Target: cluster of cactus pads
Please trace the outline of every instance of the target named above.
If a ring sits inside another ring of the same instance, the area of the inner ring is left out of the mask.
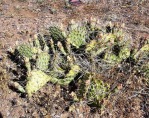
[[[99,78],[95,79],[92,75],[95,75],[94,71],[90,71],[81,67],[81,59],[87,60],[90,64],[95,63],[93,68],[100,69],[104,69],[105,65],[110,67],[121,64],[130,58],[133,59],[138,70],[138,72],[142,72],[144,76],[149,77],[149,43],[148,39],[140,48],[133,48],[127,35],[123,30],[122,26],[112,25],[114,24],[110,23],[106,26],[100,26],[99,22],[95,19],[90,19],[92,20],[81,22],[83,23],[76,22],[72,20],[71,22],[65,30],[63,28],[52,26],[49,29],[49,36],[48,38],[41,35],[35,35],[33,42],[28,42],[30,43],[20,45],[16,49],[20,56],[24,60],[24,64],[27,70],[27,82],[25,88],[26,93],[30,96],[37,91],[42,87],[49,81],[55,84],[59,84],[63,86],[69,85],[75,78],[79,79],[82,82],[90,80],[90,83],[81,89],[84,90],[83,95],[90,101],[99,101],[110,94],[110,85],[104,82]],[[103,65],[101,64],[100,68],[96,67],[97,63],[103,63]],[[85,76],[81,78],[76,75],[82,75]],[[88,77],[84,80],[81,80],[85,77]],[[88,66],[87,64],[83,66]]]

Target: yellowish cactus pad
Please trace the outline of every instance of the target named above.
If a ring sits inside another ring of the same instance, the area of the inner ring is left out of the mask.
[[[31,71],[27,79],[28,79],[26,87],[26,91],[28,95],[28,96],[32,96],[32,94],[36,92],[42,87],[49,81],[51,80],[51,77],[46,74],[40,70],[34,70],[32,71]]]

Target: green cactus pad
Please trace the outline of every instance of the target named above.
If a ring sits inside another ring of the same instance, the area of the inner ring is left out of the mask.
[[[90,101],[92,103],[96,104],[109,95],[110,90],[110,86],[106,83],[103,82],[103,81],[95,79],[91,80],[91,82],[88,88],[89,89],[85,91],[87,91],[87,96],[86,94],[88,101]]]
[[[74,65],[70,68],[72,69],[68,72],[69,73],[65,75],[67,76],[63,79],[60,79],[58,82],[58,84],[63,85],[68,85],[73,79],[74,81],[74,79],[79,72],[80,71],[80,67],[76,65]]]
[[[54,40],[64,40],[65,38],[62,32],[59,28],[55,27],[49,27],[49,31],[51,35]]]
[[[143,56],[148,56],[149,58],[149,44],[145,44],[139,51],[138,50],[134,56],[134,58],[138,60],[140,58],[145,57]]]
[[[27,83],[26,87],[26,91],[29,97],[33,95],[32,94],[36,92],[42,87],[49,81],[53,78],[49,76],[40,70],[34,70],[32,71],[31,71],[27,79],[28,80]]]
[[[57,53],[56,56],[55,54],[52,62],[51,61],[52,65],[51,66],[52,70],[51,74],[55,77],[59,77],[59,75],[66,75],[64,74],[65,72],[65,71],[60,65],[64,63],[66,64],[64,65],[67,65],[65,61],[64,62],[64,58],[59,54],[61,53]]]
[[[119,57],[121,60],[127,59],[130,55],[130,48],[126,47],[124,47],[120,50]]]
[[[108,53],[108,51],[105,55],[104,60],[108,62],[109,63],[113,64],[117,64],[124,60],[126,60],[130,55],[130,50],[128,49],[124,49],[123,51],[122,49],[118,55],[116,55],[112,53]]]
[[[130,49],[131,45],[130,40],[125,40],[124,33],[122,33],[122,31],[118,29],[116,31],[115,29],[112,33],[108,33],[102,34],[101,39],[99,41],[100,48],[106,47],[105,50],[106,48],[105,53],[105,55],[103,59],[107,62],[113,64],[117,64],[126,59],[129,57],[130,57],[131,47]]]
[[[32,46],[25,44],[27,45],[23,44],[21,45],[17,48],[17,49],[20,55],[24,57],[26,57],[30,59],[33,57],[36,52],[37,52],[35,48],[31,47]]]
[[[145,44],[134,56],[134,57],[138,63],[139,65],[137,69],[139,70],[137,71],[141,71],[139,72],[143,73],[143,75],[149,79],[149,44]]]
[[[48,53],[44,52],[43,52],[39,54],[37,59],[36,62],[36,67],[41,70],[44,71],[48,70],[49,63],[50,57],[50,55]]]
[[[87,31],[86,27],[82,26],[83,27],[79,27],[75,29],[74,29],[71,31],[70,32],[67,38],[68,39],[68,43],[69,42],[74,46],[77,48],[79,48],[81,46],[86,44],[86,38],[88,34],[87,35]]]
[[[91,40],[86,46],[86,52],[90,52],[94,50],[97,46],[98,42],[95,40]]]
[[[41,49],[41,45],[37,35],[34,36],[35,40],[33,42],[34,46],[39,49]]]

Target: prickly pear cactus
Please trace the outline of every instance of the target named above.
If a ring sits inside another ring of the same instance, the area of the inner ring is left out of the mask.
[[[140,73],[141,73],[146,77],[148,78],[147,82],[148,80],[148,84],[149,82],[149,39],[146,44],[145,43],[139,51],[136,51],[136,52],[134,56],[135,61],[136,59],[137,65],[137,69],[136,70]]]
[[[147,59],[149,56],[149,43],[147,41],[147,45],[146,43],[139,51],[136,51],[136,54],[134,56],[135,59],[137,59],[141,60],[141,58]]]
[[[71,59],[71,56],[67,62],[67,55],[61,42],[58,41],[57,47],[53,46],[54,44],[52,43],[51,42],[52,51],[53,49],[52,54],[47,50],[49,49],[46,43],[43,38],[44,37],[37,37],[37,34],[34,41],[28,44],[26,44],[22,45],[17,48],[18,52],[24,57],[24,64],[26,68],[27,74],[27,82],[25,87],[26,93],[27,93],[29,97],[34,93],[40,89],[42,87],[49,81],[55,84],[57,84],[55,83],[65,86],[63,85],[68,85],[77,75],[80,70],[80,66],[76,65],[70,61]],[[60,55],[64,53],[64,57]],[[19,86],[19,88],[17,89],[21,90],[20,93],[22,91]],[[61,50],[56,50],[59,48]],[[35,56],[34,57],[34,58],[31,57]],[[30,60],[31,58],[32,60],[32,61]],[[62,74],[62,76],[59,75]],[[50,65],[51,67],[48,66]]]
[[[32,96],[36,92],[48,82],[50,81],[51,83],[58,84],[62,86],[66,86],[70,84],[75,78],[80,80],[79,86],[82,90],[81,91],[83,96],[82,98],[86,97],[88,101],[94,104],[98,104],[99,105],[101,101],[105,98],[110,95],[110,85],[103,81],[99,78],[93,77],[90,79],[90,76],[95,75],[99,72],[103,77],[105,70],[110,70],[112,66],[116,67],[124,62],[129,58],[133,58],[135,62],[135,66],[138,73],[145,75],[145,77],[149,77],[149,65],[148,61],[149,57],[149,47],[148,43],[147,43],[139,49],[134,49],[135,54],[132,54],[131,42],[127,38],[127,34],[119,27],[117,27],[111,24],[107,27],[99,26],[99,20],[93,19],[89,21],[91,22],[77,23],[72,20],[68,27],[64,31],[62,28],[54,27],[55,26],[49,27],[50,39],[45,40],[44,36],[41,35],[33,37],[36,39],[34,41],[27,44],[20,45],[17,49],[20,55],[24,57],[24,63],[27,69],[26,71],[27,75],[27,80],[25,88],[27,95]],[[90,82],[87,86],[85,84],[81,86],[84,81],[84,84],[86,80],[90,80]],[[82,75],[86,78],[80,78],[76,75]],[[93,70],[99,70],[97,71]]]
[[[88,101],[88,105],[96,107],[100,107],[101,105],[101,101],[106,98],[108,98],[111,93],[110,88],[110,84],[107,83],[102,81],[103,80],[97,79],[99,78],[94,78],[93,75],[89,75],[89,77],[85,76],[85,78],[79,81],[79,85],[77,93],[75,97],[76,100],[81,100],[82,98],[87,100]]]
[[[31,71],[32,72],[28,75],[27,80],[28,80],[27,83],[26,88],[25,86],[26,90],[26,91],[29,97],[33,95],[32,94],[36,92],[42,87],[49,81],[51,80],[49,79],[53,78],[49,76],[40,70],[35,70]]]
[[[104,60],[105,60],[109,63],[113,64],[117,64],[123,61],[124,60],[126,60],[130,55],[130,49],[126,47],[125,49],[125,47],[121,47],[117,45],[117,47],[113,47],[113,50],[111,51],[107,51],[106,56],[105,54]]]
[[[113,31],[115,32],[108,34],[106,34],[102,37],[104,37],[104,40],[106,40],[106,46],[108,49],[106,52],[105,58],[104,59],[109,62],[112,63],[119,63],[124,60],[128,58],[130,55],[130,50],[131,52],[130,46],[131,48],[130,44],[131,45],[129,41],[124,39],[123,34],[119,36],[119,32],[121,31]]]
[[[23,44],[21,45],[17,48],[17,49],[20,55],[24,57],[26,57],[30,59],[34,57],[33,56],[36,54],[34,53],[38,53],[37,52],[36,48],[30,47],[32,46],[27,44]]]
[[[109,31],[107,32],[106,30],[102,32],[99,31],[98,33],[99,37],[98,39],[91,40],[86,46],[86,52],[91,54],[93,58],[94,57],[97,57],[101,55],[103,56],[99,58],[110,64],[117,64],[124,60],[126,60],[130,55],[131,48],[131,44],[130,41],[125,39],[125,33],[120,29],[118,29],[114,30],[114,27],[110,27],[111,31]]]
[[[51,27],[50,26],[49,31],[51,35],[54,40],[64,40],[65,38],[62,31],[58,28],[56,27]]]
[[[77,48],[79,48],[81,46],[86,44],[86,40],[88,33],[87,35],[87,31],[86,27],[82,27],[84,26],[76,28],[71,31],[70,32],[68,35],[67,41],[71,43],[71,44]]]
[[[88,100],[92,105],[92,103],[98,105],[99,105],[99,104],[101,101],[102,100],[110,94],[110,84],[109,86],[106,82],[105,84],[102,80],[93,79],[92,81],[91,79],[91,82],[88,88],[87,87],[87,91],[86,95]]]
[[[61,30],[61,28],[55,27],[50,27],[49,30],[50,33],[52,38],[54,39],[52,40],[58,40],[56,41],[60,40],[63,41],[61,40],[68,39],[65,41],[69,42],[69,43],[77,48],[79,48],[81,46],[86,44],[86,39],[88,36],[88,31],[86,25],[77,23],[76,22],[72,20],[68,27],[67,26],[68,30],[64,31]]]
[[[60,79],[58,82],[58,84],[63,85],[68,85],[73,79],[74,81],[74,79],[76,76],[80,71],[81,70],[79,66],[77,65],[73,65],[71,68],[71,69],[66,75],[64,79]]]
[[[36,66],[39,70],[46,71],[47,71],[49,66],[50,56],[47,52],[43,52],[39,54],[36,61]]]
[[[59,79],[44,73],[43,71],[39,70],[32,70],[29,74],[27,80],[26,91],[28,95],[28,96],[32,96],[32,94],[36,92],[42,87],[49,81],[51,81],[53,83],[57,83],[64,86],[64,85],[68,85],[76,76],[80,70],[79,66],[75,65],[74,65],[68,73],[64,79]]]

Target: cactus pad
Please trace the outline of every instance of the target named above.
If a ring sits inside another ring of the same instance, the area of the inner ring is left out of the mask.
[[[63,85],[68,85],[73,79],[74,81],[74,79],[76,76],[80,71],[80,67],[76,65],[74,65],[70,68],[72,69],[67,73],[65,78],[64,79],[60,79],[58,82],[58,84]]]
[[[65,38],[62,32],[59,28],[55,27],[51,27],[50,26],[49,31],[51,35],[54,40],[64,40]]]
[[[86,89],[87,93],[86,94],[88,101],[94,104],[100,104],[97,102],[99,102],[107,96],[108,96],[110,92],[110,88],[109,90],[110,86],[108,84],[103,82],[103,81],[95,79],[91,80],[91,82],[87,90]]]
[[[43,52],[39,54],[37,60],[36,59],[36,64],[37,68],[43,71],[46,71],[48,68],[50,59],[50,55],[48,53],[44,52]]]
[[[82,26],[83,27],[79,27],[75,29],[74,29],[71,31],[70,32],[68,36],[68,42],[69,42],[74,46],[77,48],[79,48],[81,46],[86,44],[86,40],[88,33],[87,35],[87,31],[86,27]]]
[[[139,70],[142,74],[143,73],[144,76],[148,78],[149,78],[149,43],[145,44],[134,56],[134,57],[138,63],[138,72]]]
[[[51,77],[46,74],[40,70],[35,70],[31,71],[31,72],[28,77],[27,80],[28,80],[27,83],[26,87],[26,91],[28,95],[28,96],[32,96],[32,94],[36,92],[42,87],[49,81],[50,81]]]
[[[33,57],[36,52],[37,52],[35,48],[34,48],[29,45],[21,44],[23,45],[20,45],[17,49],[18,51],[21,56],[26,57],[30,59]]]

